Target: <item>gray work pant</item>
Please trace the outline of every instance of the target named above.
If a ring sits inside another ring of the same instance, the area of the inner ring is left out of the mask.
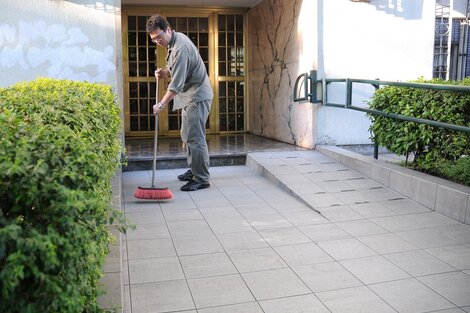
[[[181,137],[183,142],[187,143],[188,160],[188,164],[193,174],[193,179],[198,182],[205,183],[209,182],[210,173],[209,172],[209,155],[205,133],[205,125],[209,115],[212,100],[204,100],[206,101],[194,102],[182,109],[182,116]]]

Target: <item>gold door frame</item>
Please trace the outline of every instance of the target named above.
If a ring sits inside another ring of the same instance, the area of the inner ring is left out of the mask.
[[[219,59],[215,49],[218,49],[217,20],[218,14],[239,14],[243,15],[244,33],[243,32],[245,69],[244,82],[245,86],[244,91],[245,110],[244,117],[244,123],[245,127],[243,131],[232,131],[223,133],[244,133],[248,131],[249,115],[249,99],[248,95],[249,91],[247,87],[248,79],[248,46],[247,44],[248,24],[246,15],[247,9],[207,8],[195,8],[163,6],[154,7],[146,6],[122,6],[122,29],[123,87],[124,115],[125,137],[151,137],[155,133],[152,131],[131,131],[130,120],[129,89],[130,75],[129,77],[128,34],[128,16],[150,16],[154,14],[160,14],[165,17],[169,16],[184,17],[208,17],[209,30],[209,77],[214,94],[211,110],[209,117],[210,129],[206,130],[208,134],[219,133],[219,81],[235,81],[237,78],[220,78],[218,69]],[[179,136],[179,131],[170,131],[168,123],[168,109],[159,114],[159,136]],[[166,49],[157,45],[157,67],[165,67],[165,63]],[[132,77],[132,81],[139,82],[144,82],[155,81],[155,79],[151,80],[150,77],[137,77]],[[166,89],[167,83],[160,81],[159,96],[162,97]]]

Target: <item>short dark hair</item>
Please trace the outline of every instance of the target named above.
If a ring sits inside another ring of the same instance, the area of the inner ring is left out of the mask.
[[[169,27],[171,28],[170,24],[168,22],[165,18],[160,15],[157,14],[152,16],[147,20],[146,27],[146,31],[149,33],[154,31],[158,28],[164,31]]]

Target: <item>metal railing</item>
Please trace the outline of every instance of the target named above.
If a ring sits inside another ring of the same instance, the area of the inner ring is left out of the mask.
[[[354,110],[376,115],[392,118],[399,120],[424,124],[440,128],[443,128],[470,134],[470,127],[452,124],[431,120],[382,111],[358,106],[352,103],[352,88],[354,83],[373,85],[377,91],[381,85],[437,90],[463,92],[470,93],[470,87],[465,86],[415,83],[374,80],[360,79],[353,79],[347,78],[343,79],[325,78],[318,81],[316,71],[311,70],[310,73],[305,73],[297,77],[294,85],[293,94],[293,98],[294,102],[307,101],[314,103],[320,102],[325,106]],[[328,85],[334,83],[346,83],[345,100],[345,104],[334,103],[328,102]],[[302,80],[304,93],[302,97],[298,96],[297,90]],[[321,83],[322,93],[321,99],[318,99],[317,85]],[[377,160],[377,152],[378,148],[376,142],[375,146],[374,156]]]

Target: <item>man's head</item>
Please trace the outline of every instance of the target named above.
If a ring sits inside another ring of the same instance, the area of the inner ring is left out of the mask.
[[[164,47],[168,46],[171,39],[171,26],[165,18],[160,15],[152,15],[148,20],[146,26],[146,30],[149,34],[152,42],[156,43]]]

